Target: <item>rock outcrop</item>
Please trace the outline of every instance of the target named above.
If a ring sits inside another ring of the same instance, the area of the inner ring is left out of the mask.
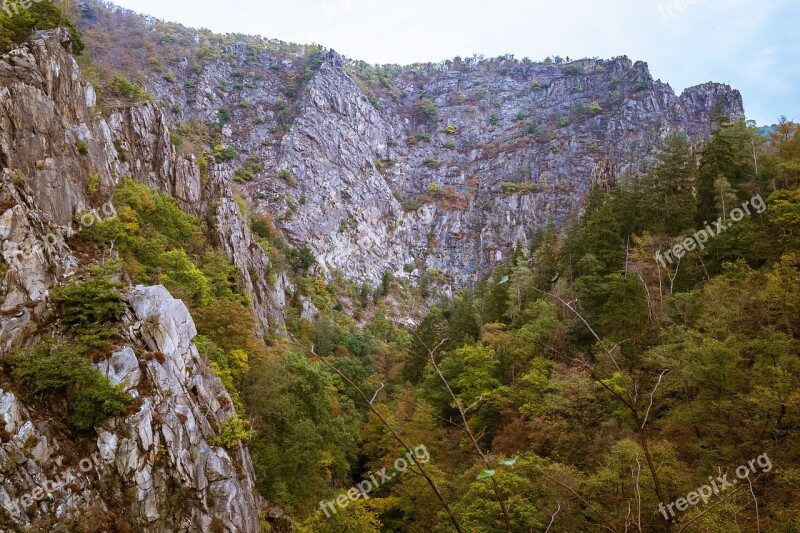
[[[191,342],[197,333],[188,309],[161,287],[135,287],[127,294],[126,342],[96,366],[115,384],[122,384],[135,399],[127,414],[96,426],[93,437],[70,435],[63,426],[24,402],[18,383],[2,377],[0,387],[0,528],[47,528],[52,523],[65,528],[73,520],[94,518],[112,521],[96,527],[115,527],[116,522],[139,531],[260,531],[260,512],[267,511],[265,502],[256,493],[253,469],[247,448],[239,444],[225,450],[216,439],[234,414],[232,399]],[[269,267],[269,259],[255,243],[228,184],[202,187],[196,162],[175,154],[161,109],[149,102],[113,108],[105,119],[99,111],[92,86],[86,83],[71,55],[68,32],[57,30],[35,34],[28,43],[0,58],[0,338],[0,358],[51,336],[55,318],[49,292],[88,265],[66,244],[75,230],[116,214],[110,196],[120,177],[128,175],[174,196],[187,211],[203,214],[212,203],[219,209],[221,246],[244,272],[263,272]],[[253,306],[264,327],[282,328],[283,289],[247,278],[247,292],[255,296]]]
[[[137,409],[129,415],[113,419],[96,428],[96,441],[78,447],[50,421],[38,418],[9,390],[0,390],[0,418],[5,430],[0,458],[0,525],[44,527],[49,518],[64,525],[70,516],[86,516],[89,510],[112,517],[140,531],[208,531],[213,523],[230,531],[260,531],[259,513],[265,505],[255,493],[253,468],[247,450],[240,445],[227,451],[214,442],[227,421],[235,415],[231,398],[200,356],[192,341],[197,331],[185,304],[172,298],[164,287],[132,287],[126,299],[131,309],[127,330],[128,342],[96,366],[115,384],[121,384],[136,400]]]

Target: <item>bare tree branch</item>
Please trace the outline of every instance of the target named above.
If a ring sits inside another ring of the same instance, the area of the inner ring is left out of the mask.
[[[427,351],[434,369],[451,397],[458,412],[463,422],[463,426],[475,449],[479,455],[487,470],[491,470],[491,465],[488,459],[482,450],[477,439],[469,426],[466,416],[466,411],[441,370],[436,360],[436,352],[449,339],[443,339],[434,349],[430,349],[414,330],[410,330],[417,340]],[[508,532],[512,532],[510,521],[506,504],[503,498],[498,484],[496,478],[492,475],[491,481],[499,504],[502,512],[505,525]]]
[[[585,498],[575,490],[567,485],[547,474],[544,471],[539,465],[537,467],[543,477],[549,481],[555,483],[568,491],[578,498],[581,502],[604,522],[609,530],[618,533],[618,531],[604,514],[599,511]]]
[[[552,526],[558,513],[561,511],[561,506],[560,502],[556,502],[557,504],[557,508],[553,514],[552,514],[550,522],[547,527],[544,533],[549,533],[550,529]]]
[[[664,369],[659,376],[658,381],[650,395],[650,401],[647,409],[645,413],[644,419],[642,423],[642,427],[644,427],[648,420],[650,411],[652,407],[654,399],[654,396],[664,377],[672,372],[670,369]]]
[[[337,374],[354,389],[364,401],[370,410],[391,433],[395,440],[410,454],[414,454],[411,448],[393,427],[373,404],[359,386],[348,376],[334,365],[316,353],[313,346],[307,347],[300,343],[293,335],[289,334],[289,337],[294,345],[302,349],[314,358],[322,363],[329,369]],[[463,533],[461,526],[443,496],[437,484],[429,474],[421,463],[417,462],[418,467],[448,515],[455,528],[458,533]]]
[[[370,402],[370,405],[373,405],[377,397],[381,391],[382,390],[384,389],[385,385],[384,383],[381,383],[380,387],[377,389],[372,398]]]

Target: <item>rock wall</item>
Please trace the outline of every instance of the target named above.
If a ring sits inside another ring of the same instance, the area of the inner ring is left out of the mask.
[[[744,116],[741,94],[726,85],[709,83],[690,88],[678,96],[667,83],[652,78],[646,63],[624,57],[567,62],[469,58],[424,65],[371,67],[335,54],[257,38],[225,36],[144,20],[137,38],[149,42],[164,58],[156,70],[142,63],[135,74],[146,74],[146,88],[169,110],[167,121],[211,123],[230,113],[231,119],[221,127],[222,141],[239,151],[235,166],[255,157],[265,168],[241,187],[258,210],[273,215],[289,243],[311,247],[323,273],[339,270],[352,280],[378,283],[385,270],[417,282],[424,273],[447,293],[475,282],[511,255],[514,247],[527,247],[537,230],[548,224],[562,226],[580,214],[592,182],[602,175],[605,184],[614,183],[621,172],[641,172],[653,158],[663,137],[682,131],[698,143],[710,136],[719,112],[735,120]],[[90,0],[84,2],[84,23],[87,27],[124,16],[131,29],[136,27],[136,15],[106,8]],[[94,55],[111,60],[111,53],[90,38],[86,42]],[[423,109],[423,101],[433,100],[438,110]]]
[[[200,356],[192,341],[197,332],[185,304],[172,298],[164,287],[133,287],[126,297],[132,311],[127,321],[128,343],[96,365],[115,384],[121,384],[136,399],[138,407],[132,414],[107,421],[95,429],[97,438],[91,443],[75,443],[50,420],[43,419],[20,402],[17,396],[4,385],[0,391],[0,420],[5,431],[0,453],[0,525],[44,528],[50,520],[65,528],[69,516],[109,513],[117,523],[139,531],[208,531],[213,522],[229,531],[260,532],[259,513],[265,505],[255,493],[253,468],[245,446],[228,451],[215,444],[216,435],[234,414],[231,397]]]
[[[215,440],[234,413],[232,400],[192,343],[197,331],[186,307],[161,287],[137,287],[127,293],[126,343],[96,365],[115,383],[123,383],[136,399],[130,412],[95,428],[93,437],[71,434],[63,426],[22,401],[18,383],[0,375],[0,529],[29,526],[38,531],[55,524],[63,531],[79,510],[84,519],[111,520],[97,528],[127,527],[139,531],[203,531],[223,527],[229,531],[260,531],[259,515],[270,511],[255,491],[254,473],[247,448],[240,445],[226,451]],[[98,108],[93,88],[85,82],[70,52],[69,34],[59,30],[34,34],[29,43],[0,58],[0,358],[52,334],[54,314],[49,301],[50,288],[66,281],[87,264],[65,242],[77,228],[113,214],[110,199],[115,183],[126,174],[176,197],[185,210],[204,215],[211,204],[219,211],[217,232],[222,246],[243,272],[265,272],[270,260],[255,243],[233,197],[229,184],[216,180],[203,188],[196,162],[176,156],[161,109],[149,102],[106,110],[107,120]],[[282,328],[283,289],[262,284],[257,277],[245,279],[256,313],[264,327]]]

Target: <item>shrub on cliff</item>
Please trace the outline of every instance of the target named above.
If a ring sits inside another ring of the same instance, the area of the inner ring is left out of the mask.
[[[95,348],[103,347],[114,334],[116,329],[114,325],[124,312],[125,308],[119,288],[119,283],[108,278],[97,269],[92,269],[92,277],[84,281],[77,282],[52,290],[52,296],[53,302],[58,308],[63,323],[71,328],[71,332],[75,333],[84,345]]]
[[[116,74],[111,81],[107,88],[108,92],[112,95],[116,97],[134,101],[139,101],[152,100],[152,96],[139,84],[120,74]]]
[[[439,109],[437,105],[430,99],[425,98],[421,101],[419,105],[419,109],[422,114],[427,120],[431,125],[435,125],[438,121],[438,117]]]
[[[72,42],[72,51],[76,56],[81,54],[84,48],[84,44],[77,29],[65,12],[67,6],[56,6],[52,0],[40,0],[26,9],[16,3],[5,3],[0,10],[0,48],[5,51],[17,44],[23,43],[34,30],[45,30],[63,27],[69,30]]]
[[[9,360],[14,370],[14,375],[29,387],[29,391],[37,395],[54,396],[66,394],[70,422],[77,429],[88,430],[107,419],[120,414],[125,410],[131,398],[120,386],[115,386],[93,366],[85,354],[86,348],[78,344],[67,343],[55,346],[42,344],[13,356]]]

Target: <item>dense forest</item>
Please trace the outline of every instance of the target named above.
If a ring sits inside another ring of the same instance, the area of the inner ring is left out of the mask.
[[[680,134],[666,140],[657,163],[644,177],[628,177],[611,190],[595,189],[582,216],[567,231],[543,230],[534,244],[474,289],[435,305],[417,327],[405,327],[385,319],[385,307],[404,297],[405,289],[390,277],[373,290],[309,275],[310,260],[283,243],[267,219],[253,217],[251,222],[269,253],[292,270],[300,294],[310,295],[324,315],[314,323],[302,319],[297,301],[285,335],[255,340],[244,297],[236,291],[235,270],[207,244],[202,221],[181,213],[171,199],[129,180],[114,191],[118,215],[78,234],[76,246],[102,257],[107,243],[114,242],[126,280],[163,284],[190,305],[201,331],[197,343],[236,400],[242,422],[231,425],[227,446],[248,441],[262,494],[301,518],[307,531],[453,531],[458,526],[463,531],[539,531],[554,520],[553,530],[580,531],[603,527],[612,529],[729,531],[740,524],[759,524],[763,530],[791,530],[797,522],[797,413],[800,240],[800,126],[785,121],[767,138],[745,123],[723,123],[699,154]],[[659,509],[719,476],[759,459],[748,481],[666,521]],[[422,446],[429,460],[374,486],[369,494],[332,513],[326,503],[382,470],[393,472],[397,460]],[[718,218],[729,228],[665,267],[655,257]],[[105,272],[63,291],[94,309],[120,274]],[[86,353],[97,341],[91,316],[70,350]],[[344,311],[344,301],[375,317],[361,324]],[[752,201],[751,214],[733,223],[731,207]],[[27,365],[15,369],[25,378]]]
[[[514,259],[482,284],[434,307],[418,327],[407,329],[378,319],[357,330],[336,311],[316,325],[292,326],[297,341],[334,373],[337,409],[355,404],[340,418],[354,424],[346,434],[359,436],[350,449],[341,441],[330,456],[358,459],[342,465],[351,476],[324,471],[333,488],[344,489],[405,455],[405,445],[425,444],[431,459],[424,474],[401,476],[326,521],[320,509],[309,523],[310,531],[373,531],[379,522],[382,531],[539,531],[553,521],[552,530],[693,530],[712,531],[751,530],[792,531],[797,525],[797,415],[799,294],[800,126],[785,121],[766,138],[750,124],[721,122],[712,139],[699,152],[679,135],[666,139],[657,163],[644,177],[630,176],[610,190],[594,190],[582,217],[565,232],[543,230],[531,250],[519,250]],[[683,512],[659,513],[659,503],[669,504],[724,473],[734,481],[737,466],[757,465],[741,484]],[[727,229],[665,267],[655,256],[718,219]],[[752,199],[751,215],[732,222],[733,208]],[[298,512],[308,512],[325,490],[303,503],[289,489]],[[440,488],[443,502],[434,497],[428,478]]]
[[[564,228],[548,227],[489,278],[447,300],[388,275],[375,287],[320,275],[307,248],[289,246],[268,216],[252,214],[243,198],[240,206],[276,269],[289,272],[295,288],[287,308],[286,331],[259,338],[235,268],[211,243],[210,219],[183,213],[174,199],[127,178],[112,193],[116,214],[74,235],[70,246],[95,266],[52,294],[60,316],[52,337],[3,361],[4,369],[29,387],[30,395],[65,419],[78,434],[137,405],[95,371],[90,362],[117,342],[124,288],[140,283],[161,284],[188,305],[199,329],[195,344],[230,393],[238,413],[219,438],[220,447],[249,446],[261,495],[290,513],[300,531],[327,532],[720,531],[800,531],[800,206],[800,125],[785,120],[767,133],[752,123],[719,117],[711,140],[697,145],[679,133],[664,139],[656,161],[644,175],[627,175],[593,190],[580,217]],[[21,41],[31,31],[68,23],[67,15],[43,1],[23,17],[0,14],[2,46]],[[419,306],[424,315],[417,324],[399,324],[387,319],[389,306]],[[302,296],[309,296],[321,314],[314,322],[303,318]],[[224,157],[206,145],[206,155]]]

